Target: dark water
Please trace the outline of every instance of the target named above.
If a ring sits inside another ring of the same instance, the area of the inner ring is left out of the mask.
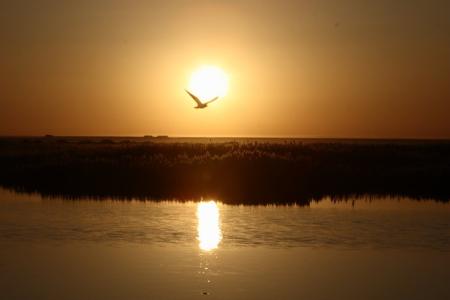
[[[39,196],[21,195],[0,189],[0,299],[302,299],[450,299],[450,205],[431,201],[417,201],[404,198],[360,198],[334,203],[328,199],[312,203],[309,207],[291,206],[235,206],[218,203],[210,199],[195,203],[122,201],[74,201],[58,199],[43,199]]]

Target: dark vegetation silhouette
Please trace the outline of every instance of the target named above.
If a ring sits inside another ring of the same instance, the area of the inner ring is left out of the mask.
[[[72,139],[54,138],[0,138],[0,185],[21,192],[37,192],[45,196],[60,196],[73,199],[86,197],[100,199],[106,198],[139,199],[189,199],[212,198],[227,203],[238,204],[291,203],[308,204],[311,200],[329,196],[333,198],[344,198],[354,195],[380,195],[407,196],[417,199],[431,198],[445,202],[450,199],[450,141],[382,142],[365,143],[337,142],[303,143],[294,141],[284,142],[228,142],[218,143],[138,142],[132,139],[92,139],[86,138]]]

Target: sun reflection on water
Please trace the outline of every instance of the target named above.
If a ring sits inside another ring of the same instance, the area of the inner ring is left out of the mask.
[[[199,246],[200,250],[209,251],[217,248],[222,238],[222,233],[220,227],[220,215],[218,205],[213,201],[209,201],[207,202],[199,202],[197,205],[198,233]]]

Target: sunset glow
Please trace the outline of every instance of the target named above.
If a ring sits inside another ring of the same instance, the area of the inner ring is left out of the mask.
[[[201,100],[206,101],[218,96],[219,97],[223,97],[227,94],[228,88],[228,77],[226,73],[221,69],[217,67],[213,66],[203,66],[198,69],[192,73],[189,83],[188,89],[199,97]]]
[[[304,299],[387,300],[450,299],[450,121],[450,0],[310,1],[288,0],[202,0],[92,1],[15,0],[0,3],[0,256],[0,299],[244,299],[249,300]]]
[[[217,205],[213,200],[208,202],[200,202],[197,207],[198,228],[198,232],[199,248],[205,251],[209,251],[217,248],[222,238],[222,235],[220,227],[219,213],[219,209]]]

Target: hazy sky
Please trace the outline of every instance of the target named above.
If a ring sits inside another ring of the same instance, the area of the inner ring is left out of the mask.
[[[352,137],[450,137],[450,0],[367,1],[359,0],[337,1],[163,1],[15,1],[2,0],[0,4],[0,135],[127,135],[164,134],[181,136],[261,136]],[[203,64],[220,66],[230,77],[230,88],[227,96],[203,110],[193,110],[194,102],[184,92],[192,72]]]

